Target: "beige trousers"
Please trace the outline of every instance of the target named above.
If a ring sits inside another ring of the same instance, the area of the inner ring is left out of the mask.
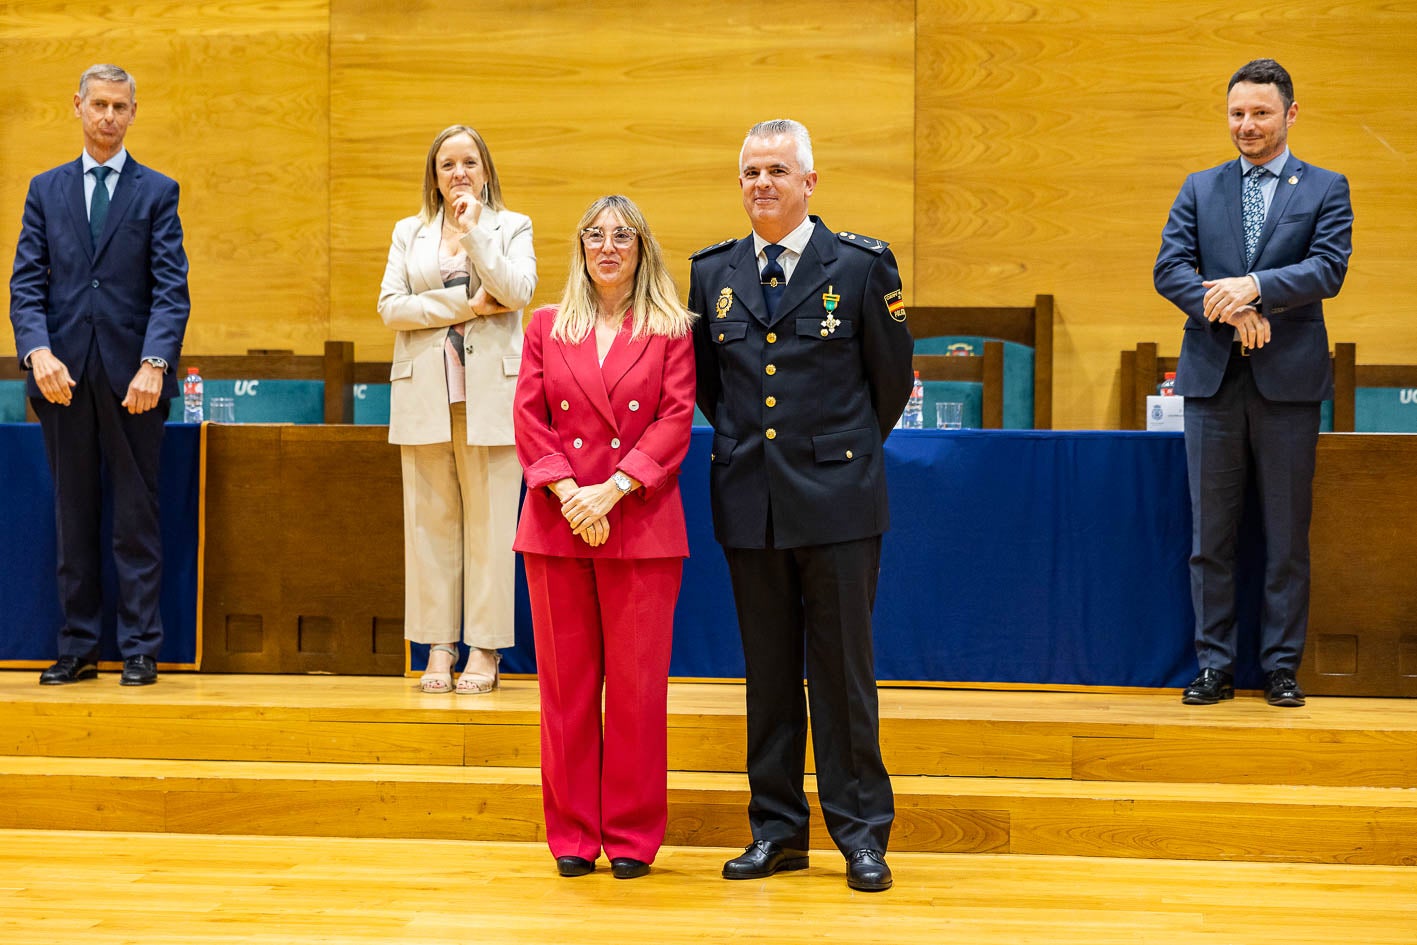
[[[486,650],[514,645],[514,590],[515,558],[513,549],[522,471],[513,446],[475,446],[466,444],[466,405],[451,404],[452,442],[401,447],[405,536],[405,637],[412,642],[431,644],[459,641]]]

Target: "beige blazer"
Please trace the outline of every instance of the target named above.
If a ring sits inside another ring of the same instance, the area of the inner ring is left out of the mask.
[[[514,444],[512,408],[523,343],[522,309],[530,302],[537,280],[530,218],[520,214],[484,208],[477,225],[461,241],[469,256],[470,285],[444,288],[440,268],[439,255],[442,214],[426,225],[417,217],[404,218],[395,225],[377,309],[385,324],[396,332],[391,378],[389,442],[404,445],[419,445],[451,441],[451,428],[443,347],[447,326],[467,322],[465,337],[468,444],[487,446]],[[486,317],[473,316],[467,302],[481,285],[512,312]]]

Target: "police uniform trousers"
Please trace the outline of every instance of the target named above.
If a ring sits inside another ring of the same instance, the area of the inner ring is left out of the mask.
[[[663,842],[667,821],[667,692],[675,606],[682,575],[682,558],[575,558],[523,553],[535,638],[541,709],[541,772],[548,847],[555,857],[578,856],[594,862],[602,848],[608,858],[627,857],[651,863]]]
[[[514,646],[515,558],[513,547],[522,471],[513,446],[479,446],[466,443],[466,404],[451,404],[451,442],[401,446],[405,543],[405,638],[424,644],[465,642],[468,646],[492,649]]]
[[[879,568],[880,536],[808,547],[750,549],[725,547],[746,663],[748,764],[751,793],[749,817],[753,837],[795,849],[809,849],[809,808],[803,785],[809,704],[819,800],[829,834],[844,854],[863,847],[886,851],[894,812],[892,787],[880,753],[871,617]],[[804,664],[808,686],[805,700],[802,683]]]
[[[1248,477],[1253,467],[1259,495],[1266,546],[1263,600],[1260,627],[1260,663],[1264,672],[1299,669],[1307,629],[1310,581],[1309,534],[1320,406],[1317,402],[1278,402],[1265,399],[1256,388],[1250,364],[1235,344],[1218,392],[1209,398],[1186,397],[1184,423],[1193,529],[1190,569],[1192,600],[1196,619],[1195,642],[1200,668],[1233,672],[1236,656],[1236,592],[1235,572],[1239,528]]]
[[[91,341],[86,357],[69,405],[55,405],[40,397],[30,399],[41,426],[56,499],[57,582],[64,625],[59,634],[58,654],[95,662],[99,658],[102,612],[102,568],[101,525],[105,484],[112,495],[112,551],[117,581],[116,634],[120,655],[158,657],[163,635],[160,608],[162,575],[159,482],[161,447],[170,399],[161,398],[155,408],[137,415],[129,413],[112,389],[95,341]]]

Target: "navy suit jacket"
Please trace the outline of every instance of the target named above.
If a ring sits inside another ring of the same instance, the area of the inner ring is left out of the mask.
[[[113,392],[122,397],[145,357],[161,358],[170,366],[163,381],[163,398],[177,394],[176,368],[190,308],[186,260],[178,211],[179,188],[175,181],[139,164],[130,153],[114,191],[105,227],[96,247],[92,245],[85,197],[82,162],[80,158],[32,178],[26,198],[11,284],[11,318],[20,359],[38,347],[48,347],[67,367],[74,380],[80,381],[89,345],[94,338]],[[40,396],[32,376],[26,385],[30,396]]]
[[[1234,326],[1208,322],[1203,315],[1204,281],[1256,273],[1262,287],[1261,312],[1271,323],[1272,341],[1251,353],[1250,364],[1258,391],[1268,400],[1285,402],[1320,401],[1333,396],[1332,371],[1321,300],[1337,295],[1347,272],[1353,217],[1347,180],[1342,175],[1304,163],[1291,152],[1279,179],[1251,267],[1246,266],[1241,204],[1242,174],[1239,158],[1188,176],[1170,212],[1154,269],[1155,288],[1188,316],[1177,370],[1176,394],[1189,397],[1210,397],[1219,390],[1234,338]]]
[[[901,282],[893,255],[883,242],[849,233],[834,234],[815,216],[816,225],[772,319],[767,316],[752,235],[699,251],[692,260],[688,308],[700,315],[694,330],[698,405],[714,428],[710,488],[715,534],[721,545],[737,548],[764,548],[770,513],[775,548],[788,548],[833,543],[881,535],[889,526],[883,443],[911,394],[913,343],[904,311],[890,312],[890,299],[899,295]],[[825,294],[840,296],[833,313],[837,324],[828,330]]]

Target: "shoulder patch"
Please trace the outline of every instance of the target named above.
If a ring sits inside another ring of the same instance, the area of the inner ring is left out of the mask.
[[[871,237],[865,236],[847,231],[840,231],[837,235],[841,242],[864,249],[878,255],[884,251],[889,244]]]
[[[691,260],[710,255],[727,247],[737,242],[735,238],[730,238],[723,241],[703,248],[695,252],[689,257]]]

